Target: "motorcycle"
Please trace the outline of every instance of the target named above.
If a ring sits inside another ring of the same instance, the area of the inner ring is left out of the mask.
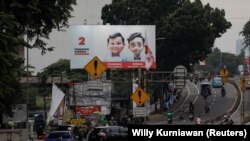
[[[204,108],[206,114],[207,113],[208,113],[210,109],[208,102],[206,101]]]
[[[173,120],[173,114],[170,112],[168,112],[167,115],[168,119],[168,123],[171,124]]]
[[[210,109],[209,106],[205,106],[204,110],[205,108],[205,113],[208,113]]]
[[[179,112],[179,119],[182,120],[184,119],[184,111],[183,107],[180,107]]]
[[[195,79],[194,82],[196,85],[198,83],[198,79]]]
[[[221,92],[222,97],[224,97],[226,94],[226,92],[224,88],[223,89],[222,87]]]
[[[168,118],[168,123],[171,124],[172,122],[172,118]]]
[[[181,119],[179,120],[183,120],[184,118],[183,112],[180,112],[179,118]]]
[[[233,125],[234,121],[231,119],[224,119],[221,123],[221,125]]]
[[[192,121],[194,120],[194,115],[190,113],[189,116],[189,120]]]

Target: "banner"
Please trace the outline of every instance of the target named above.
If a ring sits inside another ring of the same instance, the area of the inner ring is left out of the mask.
[[[48,122],[54,118],[54,114],[55,114],[60,104],[64,98],[65,94],[53,83],[52,93],[52,97],[50,110],[48,114],[48,119],[47,123]]]
[[[82,115],[87,116],[95,114],[100,115],[101,113],[101,106],[90,106],[86,107],[78,106],[76,108],[76,112]]]
[[[147,70],[152,68],[156,68],[156,63],[155,30],[155,26],[153,25],[142,26],[140,25],[133,26],[117,25],[80,25],[71,27],[71,38],[72,44],[70,62],[70,69],[82,69],[90,61],[96,56],[104,63],[107,68],[146,68]]]

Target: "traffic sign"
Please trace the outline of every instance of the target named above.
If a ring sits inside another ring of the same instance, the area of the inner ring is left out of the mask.
[[[146,107],[136,107],[133,109],[133,113],[134,117],[146,117],[147,115],[147,111]]]
[[[240,87],[242,92],[245,92],[246,90],[247,82],[245,78],[244,77],[240,79]]]
[[[221,69],[220,73],[221,77],[228,77],[229,73],[229,72],[226,68],[222,68],[224,69]]]
[[[139,106],[143,105],[148,99],[149,98],[148,94],[143,91],[143,88],[142,90],[139,86],[136,91],[131,95],[131,99]]]
[[[182,66],[183,65],[179,65],[175,67],[174,70],[175,84],[177,89],[182,89],[186,84],[186,80],[185,78],[187,74],[187,70],[186,67]]]
[[[84,68],[94,79],[98,78],[105,70],[106,72],[106,67],[96,55]]]

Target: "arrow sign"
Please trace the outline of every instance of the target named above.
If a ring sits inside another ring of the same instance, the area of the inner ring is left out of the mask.
[[[106,71],[106,67],[96,55],[84,68],[94,79],[98,78],[101,74],[102,75],[103,72]]]

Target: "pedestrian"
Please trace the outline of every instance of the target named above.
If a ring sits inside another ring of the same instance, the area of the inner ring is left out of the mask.
[[[201,125],[201,120],[200,116],[198,116],[195,121],[196,126],[197,125]]]

